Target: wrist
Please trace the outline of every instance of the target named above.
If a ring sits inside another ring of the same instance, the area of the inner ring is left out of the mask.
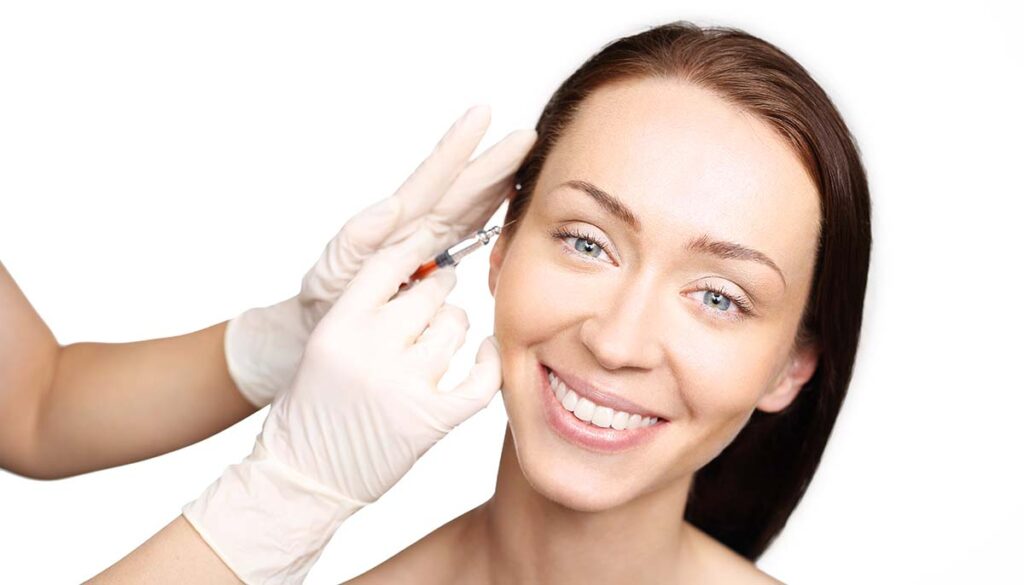
[[[301,582],[341,524],[366,504],[349,499],[286,466],[272,456],[262,443],[262,436],[257,439],[253,452],[240,463],[231,466],[195,500],[183,506],[182,513],[211,548],[236,575],[246,583],[286,583]]]
[[[287,388],[301,360],[303,349],[312,329],[306,322],[302,305],[297,296],[270,306],[249,309],[229,321],[224,335],[224,351],[229,373],[240,393],[258,409],[270,403],[277,394]]]

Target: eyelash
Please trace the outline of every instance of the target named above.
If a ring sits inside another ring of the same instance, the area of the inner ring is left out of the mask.
[[[751,303],[748,298],[742,295],[736,295],[728,293],[721,285],[716,286],[708,281],[701,282],[701,290],[708,291],[718,294],[727,298],[731,303],[736,305],[738,309],[743,316],[749,315],[754,311]],[[725,317],[728,318],[737,319],[743,317]]]
[[[557,240],[563,240],[568,237],[575,237],[589,242],[595,244],[610,257],[608,253],[609,244],[601,238],[590,234],[577,228],[562,226],[553,231],[551,235]],[[598,261],[594,257],[585,256],[574,249],[568,252],[568,253],[586,257],[590,261]]]
[[[738,317],[721,315],[719,318],[731,319],[736,320],[751,314],[754,310],[748,298],[742,295],[736,295],[728,293],[721,285],[717,286],[709,281],[702,281],[700,290],[713,292],[727,298],[731,303],[736,305],[742,316]],[[563,226],[554,230],[551,235],[554,239],[564,241],[565,238],[574,237],[584,240],[596,245],[607,254],[609,245],[606,241],[599,237],[574,227]],[[578,256],[586,256],[573,249],[565,252]],[[598,261],[594,258],[587,257],[589,262]],[[720,314],[720,311],[714,311]]]

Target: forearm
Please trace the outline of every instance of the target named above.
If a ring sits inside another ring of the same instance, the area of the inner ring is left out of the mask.
[[[236,584],[242,582],[222,561],[184,518],[179,516],[127,556],[87,582],[91,584],[144,583],[154,584],[167,583],[185,583]]]
[[[39,406],[34,452],[35,476],[43,478],[63,477],[141,460],[181,448],[216,433],[253,413],[255,409],[236,389],[227,369],[223,351],[225,322],[187,335],[122,344],[78,343],[62,348],[56,361],[52,382]]]
[[[56,478],[137,461],[185,446],[215,433],[254,412],[255,408],[239,393],[228,371],[224,355],[224,323],[178,337],[119,344],[81,343],[62,347],[0,262],[0,463],[0,467],[29,477]]]

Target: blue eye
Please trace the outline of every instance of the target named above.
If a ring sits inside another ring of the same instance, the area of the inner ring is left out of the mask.
[[[717,291],[708,290],[704,292],[703,300],[704,304],[720,310],[724,312],[728,310],[732,303],[730,299],[725,295]]]
[[[576,250],[588,255],[595,251],[599,254],[602,250],[600,246],[595,242],[582,238],[576,238],[576,244],[574,247]]]
[[[574,251],[589,258],[598,259],[602,252],[609,256],[607,252],[607,243],[597,237],[576,229],[576,228],[563,227],[554,231],[552,235],[555,239],[562,240],[573,238],[577,240],[573,246]]]
[[[737,320],[750,316],[754,314],[753,307],[749,299],[745,295],[728,293],[722,286],[705,280],[699,287],[703,294],[701,298],[701,303],[707,306],[712,313],[723,318]]]

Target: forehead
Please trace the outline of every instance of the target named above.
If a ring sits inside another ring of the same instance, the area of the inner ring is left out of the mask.
[[[671,231],[675,242],[682,235],[708,234],[763,250],[788,272],[802,272],[799,259],[816,245],[819,210],[817,190],[796,154],[767,124],[718,98],[712,92],[674,79],[646,79],[605,86],[588,96],[573,122],[548,156],[538,186],[538,195],[569,179],[585,179],[621,199],[641,218],[645,234]]]

